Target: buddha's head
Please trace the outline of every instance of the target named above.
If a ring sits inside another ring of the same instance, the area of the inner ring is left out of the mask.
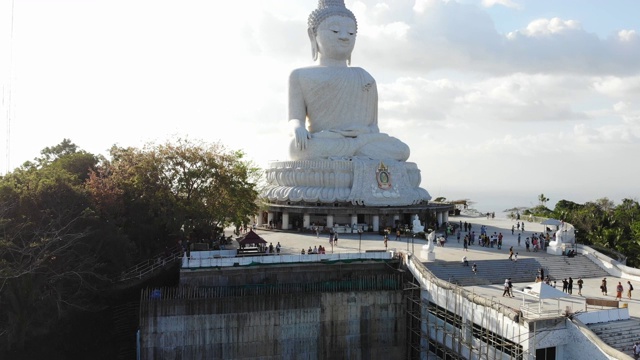
[[[350,55],[355,43],[355,38],[357,31],[357,22],[354,15],[345,5],[343,0],[319,0],[318,7],[309,15],[308,22],[308,35],[310,39],[312,47],[312,56],[315,62],[318,57],[318,53],[330,56],[342,56],[342,54],[347,52],[345,59],[350,64]],[[335,36],[334,40],[331,36]]]

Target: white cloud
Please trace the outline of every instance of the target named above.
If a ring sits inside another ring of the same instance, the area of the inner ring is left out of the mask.
[[[618,37],[620,41],[624,42],[637,41],[638,39],[638,35],[636,31],[634,30],[620,30],[618,33]]]
[[[522,7],[521,5],[511,0],[482,0],[481,4],[485,7],[491,7],[499,5],[502,6],[509,8],[517,9],[521,9]]]
[[[561,121],[570,121],[589,117],[585,112],[573,107],[583,99],[589,99],[587,88],[591,79],[580,77],[517,73],[501,77],[489,77],[473,81],[453,81],[449,79],[401,78],[390,84],[379,85],[381,102],[380,107],[381,118],[387,117],[425,124],[431,124],[436,121],[460,121],[465,122],[471,119],[485,121],[498,124],[502,122],[513,123]]]
[[[554,34],[559,34],[571,31],[575,31],[582,30],[581,24],[577,21],[573,20],[563,20],[559,18],[553,18],[551,19],[538,19],[531,22],[524,30],[519,32],[527,36],[533,37],[540,36],[546,36]]]
[[[640,75],[636,76],[624,77],[612,76],[600,77],[593,80],[593,88],[600,93],[607,96],[612,97],[638,100],[640,97]]]
[[[377,1],[357,2],[362,5],[356,15],[362,26],[356,50],[361,59],[372,59],[386,69],[395,73],[414,75],[440,69],[470,70],[498,74],[516,71],[533,73],[546,72],[566,72],[586,74],[604,74],[609,75],[632,74],[640,71],[640,40],[634,29],[620,31],[614,36],[604,39],[586,31],[578,20],[555,17],[537,19],[507,34],[498,33],[492,18],[479,7],[454,1],[427,0],[414,2],[405,0],[394,2],[381,7]]]

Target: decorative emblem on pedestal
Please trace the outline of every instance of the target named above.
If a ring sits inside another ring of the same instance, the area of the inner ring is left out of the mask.
[[[378,185],[379,188],[385,190],[392,188],[391,177],[387,166],[381,161],[378,168],[376,172],[376,178]]]

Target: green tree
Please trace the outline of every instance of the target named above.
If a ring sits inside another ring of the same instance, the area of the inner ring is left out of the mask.
[[[545,196],[544,194],[540,194],[538,197],[539,204],[542,206],[546,206],[546,204],[550,199]]]
[[[84,179],[96,162],[92,155],[78,150],[72,143],[66,142],[60,147],[68,150],[46,156],[34,162],[28,162],[13,172],[0,178],[0,310],[0,334],[4,334],[4,345],[22,347],[26,337],[47,331],[53,323],[74,309],[88,309],[94,305],[90,299],[100,287],[108,284],[108,277],[121,269],[116,263],[127,257],[113,249],[124,252],[125,248],[109,230],[110,226],[97,218],[90,206],[90,199],[85,189]]]
[[[576,236],[578,242],[597,247],[601,252],[610,249],[627,257],[627,266],[640,266],[640,234],[635,230],[640,228],[640,206],[636,200],[624,199],[621,204],[616,206],[614,202],[605,197],[585,204],[579,204],[566,200],[562,200],[557,203],[554,212],[555,216],[561,218],[574,225],[577,231]]]
[[[135,241],[142,257],[150,256],[180,237],[192,237],[196,239],[209,238],[220,228],[232,223],[239,224],[244,223],[257,212],[256,200],[257,196],[256,185],[259,175],[258,170],[248,162],[243,160],[244,154],[239,151],[230,151],[218,143],[208,144],[203,142],[180,139],[162,144],[148,144],[142,149],[112,147],[110,161],[104,161],[90,176],[88,183],[96,207],[102,216],[117,223],[129,237]]]

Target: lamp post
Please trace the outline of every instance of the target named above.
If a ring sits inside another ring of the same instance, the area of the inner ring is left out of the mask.
[[[358,229],[359,239],[359,252],[361,252],[361,243],[363,230],[362,229]]]
[[[414,253],[414,244],[416,235],[414,232],[412,235],[412,253]]]

